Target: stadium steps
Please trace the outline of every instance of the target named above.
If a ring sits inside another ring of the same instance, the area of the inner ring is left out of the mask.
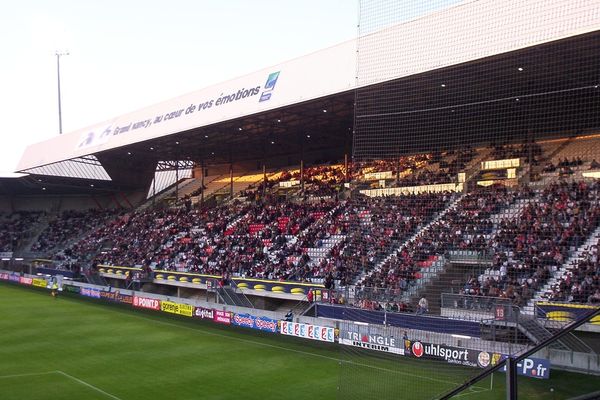
[[[477,156],[465,166],[465,184],[469,182],[478,175],[481,166],[481,162],[489,159],[492,152],[492,148],[484,148],[479,151]]]
[[[253,303],[242,293],[238,293],[233,287],[229,286],[224,286],[217,289],[217,293],[219,297],[225,304],[235,306],[245,307],[250,308],[254,308]]]
[[[473,266],[469,265],[447,262],[444,257],[438,257],[438,265],[430,267],[423,277],[418,280],[419,282],[408,290],[405,295],[408,303],[416,305],[421,297],[425,297],[428,301],[429,309],[429,314],[438,315],[441,313],[441,295],[450,291],[457,292],[464,285],[465,279],[473,273]]]
[[[539,320],[531,316],[521,316],[517,327],[521,333],[528,337],[531,341],[537,345],[554,336],[553,330],[559,330],[563,328],[560,326],[552,327],[546,326]],[[594,350],[591,348],[584,342],[571,333],[564,336],[550,345],[550,347],[562,350],[577,352],[594,353]]]
[[[93,274],[83,274],[83,275],[88,282],[89,283],[95,285],[103,286],[107,286],[107,282],[106,281],[103,277],[96,273],[91,273]]]
[[[554,272],[552,277],[548,281],[541,289],[537,291],[532,299],[528,301],[527,305],[524,307],[523,312],[529,315],[533,315],[535,310],[535,303],[541,301],[547,301],[549,293],[551,292],[552,287],[560,282],[563,277],[567,276],[573,267],[576,267],[577,263],[581,260],[583,253],[587,251],[592,245],[596,244],[600,235],[600,227],[599,225],[586,240],[567,260],[563,265]]]
[[[39,237],[42,233],[49,225],[51,221],[46,213],[43,213],[38,220],[38,221],[31,230],[31,235],[24,241],[20,242],[15,252],[17,254],[33,254],[31,248],[37,241]],[[40,252],[35,252],[36,254]]]

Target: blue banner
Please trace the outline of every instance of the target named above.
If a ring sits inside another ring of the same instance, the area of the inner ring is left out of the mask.
[[[81,287],[80,292],[81,295],[89,297],[97,298],[101,298],[101,291],[97,289],[93,288]]]
[[[233,325],[275,333],[277,332],[277,320],[272,319],[267,317],[256,317],[252,315],[248,314],[234,314],[231,322]]]
[[[598,305],[586,305],[562,303],[538,302],[536,305],[537,317],[555,321],[568,323],[585,318],[592,312],[598,308]],[[596,316],[588,322],[595,325],[600,325],[600,316]]]
[[[440,317],[421,315],[417,315],[413,313],[398,313],[368,310],[350,307],[340,306],[325,304],[316,304],[316,316],[325,318],[346,320],[383,325],[396,326],[404,328],[430,331],[442,333],[467,335],[473,337],[480,337],[480,327],[479,323],[474,321],[454,320],[450,320],[446,318]]]
[[[526,358],[517,364],[517,374],[523,376],[531,377],[541,379],[549,379],[550,375],[550,361],[545,359],[531,358]],[[506,366],[501,370],[506,373]],[[504,354],[500,360],[507,358]]]

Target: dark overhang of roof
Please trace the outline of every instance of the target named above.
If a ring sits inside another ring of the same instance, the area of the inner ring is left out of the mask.
[[[87,179],[48,177],[41,178],[55,184],[55,191],[69,193],[85,189],[114,191],[147,190],[158,162],[176,160],[210,164],[270,159],[275,157],[296,156],[305,153],[322,151],[341,156],[366,138],[352,137],[352,129],[368,119],[374,130],[378,125],[399,127],[394,134],[378,142],[379,157],[388,156],[381,148],[393,149],[390,154],[430,151],[463,145],[466,137],[472,145],[491,143],[499,138],[505,141],[516,141],[533,128],[537,135],[563,134],[567,131],[600,128],[600,88],[600,69],[597,62],[600,58],[600,31],[566,39],[399,79],[359,90],[355,116],[355,91],[350,91],[224,122],[101,152],[95,154],[112,180],[102,183]],[[0,193],[13,193],[40,189],[35,177],[27,177],[21,185],[0,180]],[[394,101],[381,101],[387,95]],[[369,158],[369,154],[358,155]]]

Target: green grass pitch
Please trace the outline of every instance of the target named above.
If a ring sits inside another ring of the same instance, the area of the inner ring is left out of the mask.
[[[218,325],[156,312],[146,312],[65,295],[54,301],[47,292],[24,288],[2,283],[0,287],[0,396],[1,400],[76,399],[111,399],[116,400],[163,399],[430,399],[450,389],[476,371],[438,363],[404,358],[392,358],[365,352],[358,354],[345,347]],[[549,382],[523,378],[519,382],[519,395],[527,399],[559,399],[600,389],[599,378],[553,370]],[[489,378],[459,397],[469,399],[504,399],[503,374],[497,374],[491,390]]]

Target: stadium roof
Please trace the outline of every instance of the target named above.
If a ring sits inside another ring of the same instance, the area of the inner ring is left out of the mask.
[[[484,105],[491,101],[525,99],[529,101],[528,112],[508,110],[525,127],[528,119],[541,119],[544,98],[572,90],[572,95],[581,97],[581,109],[548,122],[548,130],[598,127],[598,117],[589,112],[598,106],[598,76],[588,66],[600,57],[600,13],[600,0],[589,1],[588,9],[581,7],[573,11],[563,0],[544,1],[541,8],[537,1],[510,3],[494,0],[485,0],[463,4],[378,31],[332,47],[216,85],[29,146],[18,165],[17,171],[33,174],[24,181],[54,180],[68,192],[89,189],[134,190],[147,188],[159,160],[184,160],[209,163],[260,159],[306,151],[349,148],[352,137],[354,90],[359,87],[373,86],[406,91],[405,104],[395,104],[395,110],[383,110],[374,105],[373,113],[425,115],[420,110],[443,110],[473,113],[472,124],[461,127],[466,133],[481,134],[481,140],[489,139],[482,132],[487,125]],[[357,70],[363,58],[381,58],[377,73]],[[420,123],[417,135],[439,134],[438,127]],[[389,49],[404,48],[402,55]],[[367,51],[357,55],[357,46]],[[511,102],[509,107],[524,107]],[[512,36],[502,32],[518,32]],[[369,41],[380,45],[368,46]]]

